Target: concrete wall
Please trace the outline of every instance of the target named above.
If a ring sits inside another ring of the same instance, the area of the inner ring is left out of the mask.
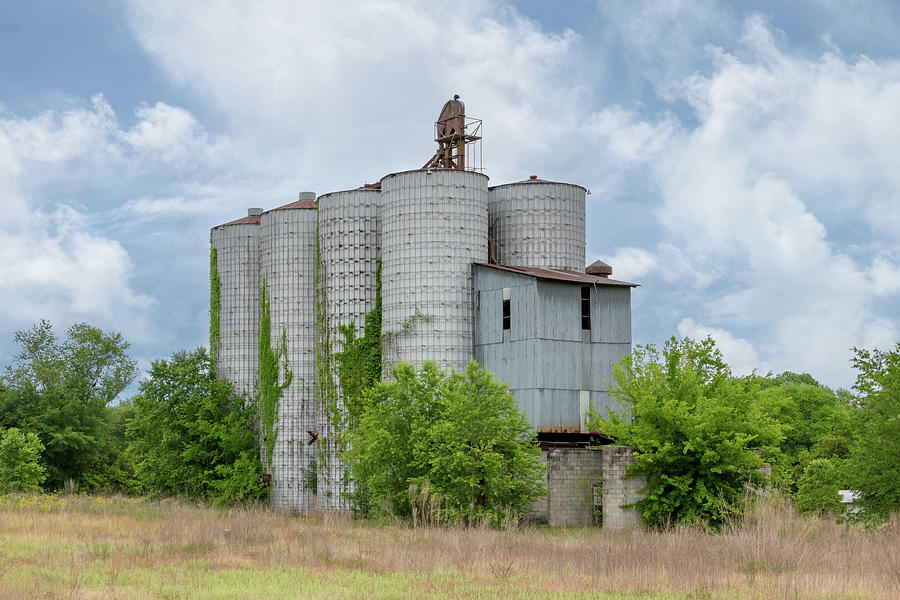
[[[594,486],[601,481],[603,461],[600,449],[578,448],[553,448],[547,452],[548,468],[548,516],[547,520],[550,525],[591,525],[594,521],[593,499]]]
[[[640,512],[634,508],[622,508],[626,505],[639,501],[644,496],[637,492],[646,485],[646,477],[623,478],[627,470],[635,462],[634,447],[609,445],[602,447],[602,503],[603,527],[608,529],[619,530],[631,528],[640,524]]]
[[[549,497],[546,495],[529,505],[528,515],[530,520],[535,523],[544,524],[548,523],[549,509]],[[540,462],[546,466],[548,462],[548,452],[541,452],[539,458]],[[544,480],[545,486],[549,491],[548,471],[545,472]]]

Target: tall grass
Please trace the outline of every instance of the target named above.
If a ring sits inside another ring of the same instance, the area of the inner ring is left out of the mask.
[[[685,526],[668,531],[606,532],[598,529],[516,527],[498,531],[486,527],[458,528],[383,526],[326,515],[308,519],[291,516],[264,507],[217,509],[174,501],[155,502],[117,497],[17,496],[0,499],[0,598],[60,597],[83,598],[390,598],[401,597],[508,598],[653,597],[676,598],[860,598],[893,599],[900,597],[900,519],[872,532],[822,519],[795,515],[789,503],[779,498],[760,499],[743,522],[732,524],[719,534]]]

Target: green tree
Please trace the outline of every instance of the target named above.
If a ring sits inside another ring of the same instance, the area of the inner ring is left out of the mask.
[[[11,428],[0,434],[0,495],[13,491],[39,491],[46,476],[45,469],[40,460],[44,448],[37,436],[33,432],[23,433],[18,428]]]
[[[0,427],[16,427],[36,434],[45,447],[44,458],[47,468],[47,483],[50,488],[59,489],[65,480],[72,479],[85,489],[98,482],[97,474],[106,468],[104,445],[108,437],[110,424],[107,408],[134,379],[137,365],[127,354],[128,344],[119,333],[107,333],[83,323],[68,328],[66,340],[58,341],[49,322],[42,321],[30,329],[14,334],[20,351],[2,377],[6,390],[0,394]]]
[[[810,462],[816,459],[844,459],[848,457],[857,433],[852,396],[842,391],[837,393],[815,381],[811,376],[787,372],[775,377],[761,377],[754,380],[762,388],[762,400],[770,407],[772,415],[782,424],[784,438],[780,444],[781,455],[779,461],[773,465],[773,479],[789,492],[796,492],[800,477]]]
[[[368,494],[376,514],[388,508],[399,515],[411,515],[410,486],[429,486],[432,496],[440,501],[440,510],[445,518],[469,522],[486,517],[498,524],[508,511],[522,512],[530,502],[544,494],[543,471],[532,429],[505,387],[472,360],[464,372],[445,374],[432,362],[426,362],[419,372],[405,362],[392,367],[393,381],[378,382],[365,396],[365,406],[357,426],[350,430],[347,457],[357,484]]]
[[[900,342],[891,351],[853,349],[856,353],[852,363],[858,372],[855,388],[859,394],[861,431],[848,462],[851,485],[862,494],[857,503],[863,509],[858,514],[865,519],[886,520],[891,514],[900,510]]]
[[[817,458],[812,460],[807,464],[799,478],[797,491],[794,497],[794,503],[800,512],[824,514],[839,514],[843,512],[843,506],[838,492],[844,485],[845,480],[843,460],[838,459]]]
[[[765,479],[757,469],[777,456],[777,445],[781,438],[781,426],[770,416],[771,410],[761,399],[759,385],[750,378],[734,379],[711,338],[698,342],[673,338],[666,342],[662,355],[652,346],[639,346],[614,369],[612,395],[623,407],[621,411],[609,411],[605,417],[593,410],[589,416],[589,426],[622,444],[634,446],[640,452],[628,475],[647,475],[646,497],[636,504],[646,523],[656,526],[672,523],[703,523],[718,527],[730,511],[736,511],[747,485],[764,485]]]
[[[137,477],[147,491],[157,494],[182,496],[190,498],[209,498],[217,502],[232,502],[258,499],[264,496],[265,488],[260,484],[261,464],[254,434],[255,408],[244,399],[234,394],[229,382],[212,377],[209,356],[203,347],[191,352],[177,352],[168,360],[160,360],[153,363],[147,379],[141,382],[139,394],[132,399],[134,415],[127,425],[128,453],[134,462]]]

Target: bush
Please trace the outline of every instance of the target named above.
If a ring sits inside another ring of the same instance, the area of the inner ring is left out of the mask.
[[[794,497],[795,504],[799,512],[825,514],[839,514],[843,512],[843,507],[838,490],[842,488],[842,475],[843,465],[840,459],[819,459],[811,460],[803,471],[798,483],[798,489]]]
[[[746,486],[765,486],[765,478],[757,469],[777,456],[777,445],[781,438],[781,427],[770,415],[772,410],[762,402],[759,387],[752,379],[734,379],[711,338],[698,342],[672,338],[666,344],[661,357],[653,346],[639,346],[614,369],[615,384],[610,393],[625,408],[620,412],[611,412],[605,417],[595,411],[589,414],[589,426],[622,444],[635,446],[640,453],[627,475],[647,475],[646,498],[636,503],[645,523],[655,526],[677,523],[698,523],[719,527],[731,512],[740,510]]]
[[[148,378],[140,383],[140,393],[133,398],[134,416],[127,425],[128,453],[133,459],[137,476],[146,490],[154,494],[175,495],[191,498],[208,498],[218,503],[260,499],[267,491],[260,481],[262,469],[257,446],[254,439],[255,409],[242,398],[234,395],[231,385],[227,381],[215,379],[210,372],[209,356],[204,348],[190,352],[176,352],[171,359],[153,362]]]
[[[529,503],[544,494],[543,473],[533,431],[504,385],[471,360],[465,372],[445,374],[432,362],[426,362],[418,373],[410,364],[400,363],[393,367],[393,381],[378,382],[365,396],[363,412],[357,426],[349,431],[349,449],[346,455],[359,489],[357,499],[364,497],[377,515],[389,511],[401,516],[412,516],[412,504],[423,501],[424,490],[432,500],[428,505],[444,519],[472,522],[486,517],[498,525],[510,514],[523,512]]]
[[[900,343],[891,351],[870,351],[855,349],[854,365],[859,372],[855,386],[859,393],[861,431],[848,463],[851,487],[862,494],[856,503],[862,509],[858,514],[860,518],[876,521],[887,520],[891,514],[900,511],[900,426]]]
[[[22,433],[18,428],[9,428],[0,437],[0,493],[7,493],[11,491],[39,491],[46,477],[46,471],[40,460],[44,447],[37,436],[33,433]]]

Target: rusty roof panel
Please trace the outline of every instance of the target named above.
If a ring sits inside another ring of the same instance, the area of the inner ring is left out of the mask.
[[[317,204],[315,200],[302,199],[270,210],[298,209],[317,209]]]
[[[260,215],[251,215],[242,218],[219,225],[212,228],[214,229],[220,227],[235,225],[254,224],[258,225],[260,222]]]
[[[638,287],[638,284],[611,279],[610,278],[592,275],[582,272],[575,271],[501,265],[476,262],[475,265],[531,276],[540,279],[566,282],[612,286]]]

